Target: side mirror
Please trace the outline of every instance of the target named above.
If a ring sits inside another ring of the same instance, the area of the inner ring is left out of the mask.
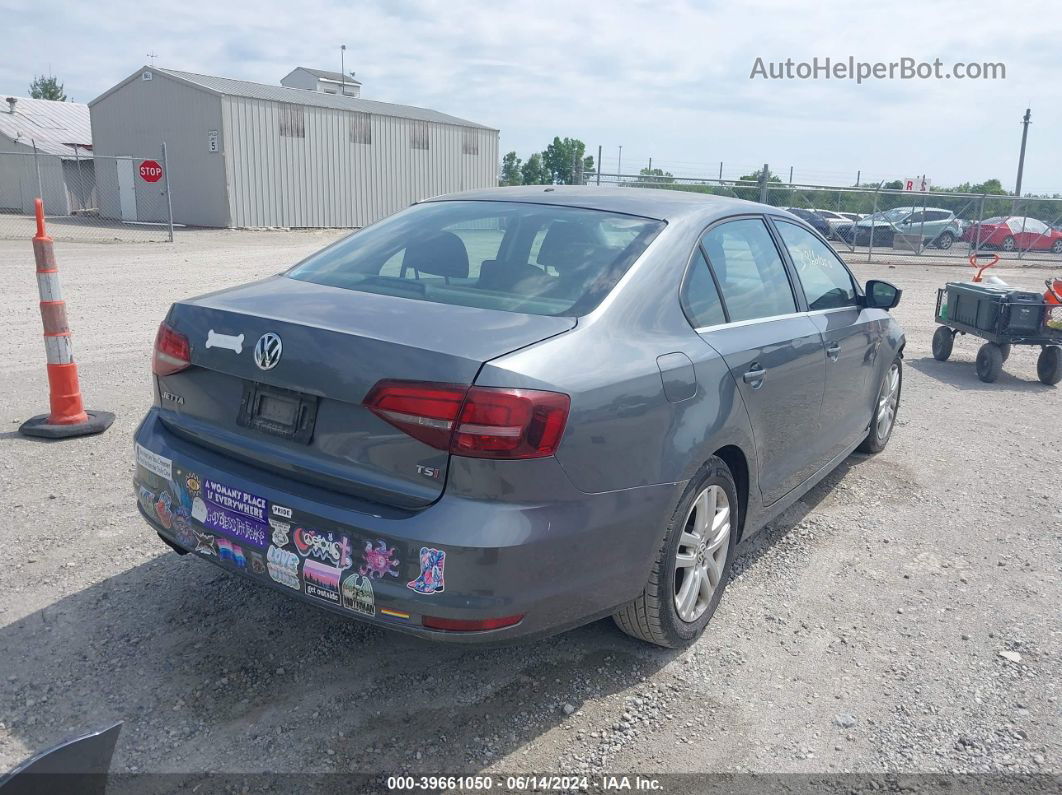
[[[870,280],[866,283],[865,292],[865,303],[868,308],[877,308],[887,310],[894,308],[899,302],[903,291],[888,282],[877,280]]]

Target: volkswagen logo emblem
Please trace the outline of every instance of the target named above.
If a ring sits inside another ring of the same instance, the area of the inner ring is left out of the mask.
[[[254,348],[254,361],[261,370],[270,370],[278,364],[282,354],[282,340],[276,333],[268,332],[260,337]]]

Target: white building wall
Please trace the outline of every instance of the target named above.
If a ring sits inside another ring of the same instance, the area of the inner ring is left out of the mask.
[[[498,135],[496,131],[371,114],[371,143],[351,142],[351,124],[356,114],[349,111],[309,106],[302,107],[304,138],[280,135],[281,120],[292,106],[272,101],[226,95],[221,103],[226,144],[225,160],[231,220],[233,226],[361,227],[426,197],[457,191],[496,185]],[[414,149],[411,145],[414,124],[427,124],[429,150]],[[478,154],[463,154],[466,130],[478,141]]]

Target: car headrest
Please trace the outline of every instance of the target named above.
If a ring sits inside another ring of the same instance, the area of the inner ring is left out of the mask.
[[[568,221],[555,221],[550,226],[541,245],[536,261],[542,265],[553,267],[560,273],[576,268],[588,262],[597,245],[590,231],[584,224]]]
[[[406,248],[402,265],[403,271],[408,268],[413,268],[419,273],[425,273],[452,278],[467,278],[469,274],[469,262],[466,248],[460,237],[450,232],[440,232],[411,244]]]

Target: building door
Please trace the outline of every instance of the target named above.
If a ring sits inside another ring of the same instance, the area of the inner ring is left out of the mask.
[[[117,177],[121,216],[122,221],[138,221],[136,207],[134,162],[132,158],[125,157],[116,159]]]

